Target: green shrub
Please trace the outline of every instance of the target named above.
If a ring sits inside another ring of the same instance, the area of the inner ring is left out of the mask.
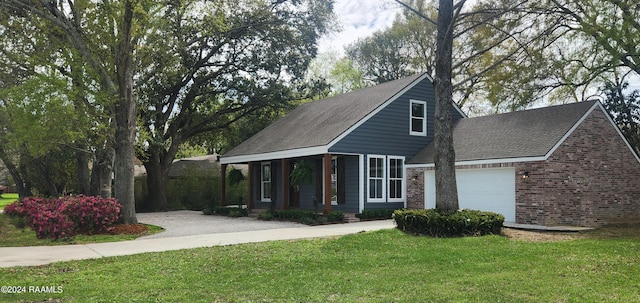
[[[217,206],[213,207],[208,207],[204,209],[203,210],[203,214],[206,215],[218,215],[232,217],[241,217],[248,216],[248,211],[247,209],[232,207],[224,207]]]
[[[343,222],[345,217],[343,212],[337,211],[332,211],[327,214],[326,218],[328,222]]]
[[[393,215],[395,210],[393,209],[374,209],[370,210],[364,209],[361,214],[356,214],[355,216],[363,220],[385,219],[391,219]]]
[[[504,216],[494,213],[475,210],[468,210],[464,209],[452,213],[448,213],[435,209],[428,209],[426,210],[399,210],[394,212],[393,217],[396,223],[397,228],[407,233],[419,235],[426,235],[436,237],[478,236],[489,234],[500,234],[504,220]]]
[[[270,212],[263,212],[258,215],[258,219],[260,220],[269,221],[273,220],[274,218],[273,214]]]
[[[258,215],[258,219],[267,221],[276,219],[275,220],[295,222],[310,225],[315,225],[329,223],[343,222],[345,217],[343,212],[337,211],[333,211],[324,216],[323,215],[309,210],[293,209],[281,210],[273,212],[267,211]]]
[[[10,221],[9,222],[19,229],[23,229],[27,227],[28,225],[27,219],[26,216],[9,216]]]
[[[318,220],[311,217],[303,217],[297,220],[296,221],[296,222],[307,225],[316,225],[320,223]]]
[[[303,219],[306,223],[311,221],[309,219],[316,221],[319,216],[312,211],[297,209],[290,209],[288,210],[282,210],[275,212],[275,215],[278,219],[286,221],[291,221],[303,223]]]

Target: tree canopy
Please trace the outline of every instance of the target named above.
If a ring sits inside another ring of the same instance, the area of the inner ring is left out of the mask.
[[[555,0],[536,2],[513,0],[498,1],[479,1],[467,3],[455,21],[453,60],[453,81],[455,102],[470,112],[483,112],[484,107],[489,106],[495,111],[507,111],[524,108],[536,102],[560,102],[581,101],[598,92],[605,82],[618,74],[631,70],[637,74],[639,56],[637,46],[640,42],[640,10],[636,1],[591,0],[587,1],[567,0]],[[433,74],[435,47],[435,23],[436,5],[430,0],[400,1],[412,9],[403,10],[390,28],[358,41],[347,48],[348,56],[371,83],[384,82],[396,77],[422,72]]]
[[[3,49],[8,55],[0,80],[9,83],[12,69],[22,69],[33,82],[46,70],[48,81],[59,81],[60,85],[50,96],[66,96],[65,106],[92,105],[79,112],[92,116],[91,108],[107,120],[91,121],[83,129],[101,128],[107,131],[101,141],[91,141],[88,149],[96,152],[105,148],[115,150],[116,196],[125,206],[125,211],[134,223],[133,200],[133,170],[134,148],[151,173],[162,179],[182,143],[201,134],[221,132],[240,119],[263,110],[277,109],[300,94],[295,79],[301,78],[311,58],[315,57],[317,40],[331,24],[332,1],[280,1],[240,0],[158,2],[139,0],[129,0],[121,2],[73,0],[66,1],[10,0],[0,4],[0,10],[7,18],[3,28],[3,42],[14,36],[13,46]],[[89,142],[84,138],[50,139],[59,142]],[[13,84],[14,97],[18,90],[27,91],[26,82]],[[32,45],[35,41],[43,44],[50,53]],[[65,120],[61,125],[69,126],[69,130],[79,130]],[[35,101],[23,96],[27,103],[35,105]],[[21,60],[32,63],[35,57],[36,63],[20,65]],[[70,87],[78,93],[65,92]]]

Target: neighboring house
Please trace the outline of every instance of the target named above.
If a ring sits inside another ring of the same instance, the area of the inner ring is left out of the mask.
[[[200,156],[186,158],[176,159],[172,163],[168,173],[168,178],[183,178],[193,176],[205,176],[213,173],[217,175],[220,169],[220,165],[218,161],[220,155],[214,154],[210,155]]]
[[[433,116],[435,105],[434,86],[427,74],[405,78],[303,105],[225,154],[220,160],[223,165],[243,163],[249,164],[249,208],[267,208],[273,200],[279,210],[291,207],[310,209],[321,207],[325,212],[333,210],[355,213],[378,208],[434,208],[433,159]],[[461,207],[495,211],[504,214],[508,221],[535,224],[601,225],[606,223],[639,220],[640,162],[598,102],[584,102],[569,105],[477,118],[467,118],[455,105],[453,112],[456,156]],[[291,186],[289,177],[297,161],[306,161],[312,168],[312,182],[298,187]]]
[[[216,176],[220,171],[219,154],[210,154],[212,155],[197,156],[193,157],[176,159],[173,161],[168,173],[168,178],[183,178],[195,176],[205,176],[214,173]],[[141,164],[134,166],[135,177],[141,177],[146,175],[146,168]],[[234,168],[241,170],[246,176],[247,172],[246,165],[234,165]]]

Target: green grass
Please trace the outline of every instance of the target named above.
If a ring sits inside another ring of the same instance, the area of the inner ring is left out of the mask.
[[[35,232],[27,226],[23,228],[19,228],[12,224],[12,220],[17,220],[0,213],[0,247],[42,246],[78,244],[121,241],[132,240],[141,236],[142,235],[108,235],[104,234],[92,235],[77,235],[69,239],[60,240],[54,241],[50,239],[38,239]],[[157,233],[164,230],[160,227],[149,225],[146,226],[150,229],[143,235],[148,235]]]
[[[4,209],[5,206],[12,203],[17,200],[18,200],[18,194],[6,193],[5,193],[1,195],[0,200],[0,209]]]
[[[513,241],[501,236],[491,236],[443,239],[409,236],[394,229],[329,239],[286,241],[196,249],[60,263],[36,267],[0,269],[1,285],[62,286],[63,294],[0,294],[0,302],[38,302],[44,300],[56,302],[637,302],[640,298],[640,238],[624,236],[601,239],[602,234],[561,242],[539,242]]]

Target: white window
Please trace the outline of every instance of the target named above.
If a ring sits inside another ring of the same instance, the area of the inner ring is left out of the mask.
[[[427,132],[426,131],[426,101],[410,100],[410,122],[409,120],[410,128],[410,135],[422,136],[426,136]]]
[[[271,202],[271,166],[269,162],[265,162],[261,164],[261,201],[264,202]]]
[[[368,190],[368,202],[385,202],[385,170],[385,156],[368,155],[368,182],[367,186]]]
[[[402,202],[404,197],[404,158],[400,157],[388,156],[388,196],[389,202]]]

